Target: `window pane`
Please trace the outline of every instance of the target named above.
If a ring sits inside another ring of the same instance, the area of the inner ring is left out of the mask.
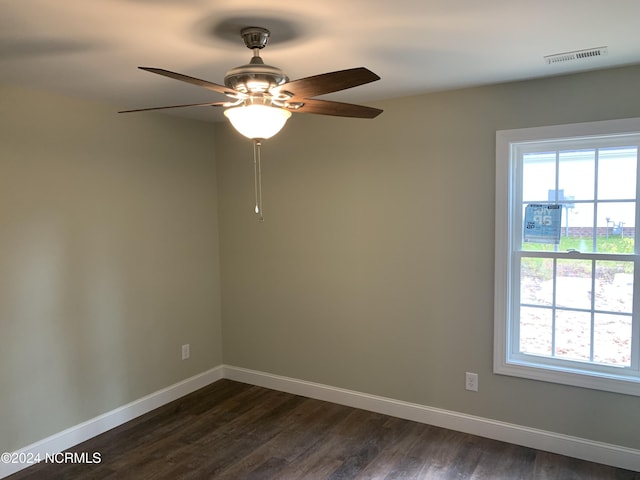
[[[595,314],[594,331],[594,360],[599,363],[623,366],[630,366],[631,362],[631,346],[632,324],[632,317],[627,315]]]
[[[635,219],[635,203],[627,202],[598,203],[598,221],[597,230],[598,234],[597,251],[604,253],[634,253]]]
[[[562,358],[575,360],[586,361],[590,361],[591,323],[591,314],[587,312],[570,311],[558,309],[556,313],[555,331],[556,335],[555,352],[555,356]]]
[[[565,208],[563,214],[563,228],[560,247],[559,251],[577,250],[581,252],[593,252],[594,220],[594,204],[590,202],[587,203],[576,203],[574,207]]]
[[[596,264],[596,293],[594,305],[596,310],[612,312],[631,313],[633,308],[633,288],[634,268],[632,262],[605,261],[598,261]]]
[[[523,157],[523,200],[526,202],[537,202],[548,201],[548,192],[555,189],[556,155],[554,151],[549,153],[539,153],[525,154]]]
[[[544,305],[548,306],[552,305],[553,299],[553,260],[541,258],[521,258],[521,304]]]
[[[580,200],[592,200],[594,197],[595,183],[595,150],[580,150],[576,151],[563,151],[559,152],[559,188],[563,193],[564,199],[560,197],[559,201],[571,199]]]
[[[623,148],[613,148],[601,149],[599,152],[598,169],[598,199],[635,199],[636,189],[637,148],[633,147]]]
[[[573,208],[564,208],[562,214],[560,245],[522,242],[521,247],[522,251],[562,251],[577,250],[581,252],[593,252],[594,218],[594,207],[592,202],[586,203],[577,203]],[[522,217],[524,219],[526,204],[522,206]]]
[[[524,353],[538,355],[550,355],[552,348],[552,310],[544,308],[522,307],[520,311],[520,351]]]
[[[592,271],[592,262],[589,260],[557,260],[557,266],[556,289],[556,306],[585,309],[591,309]]]

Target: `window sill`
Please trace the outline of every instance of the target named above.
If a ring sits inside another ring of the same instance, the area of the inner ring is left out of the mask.
[[[618,375],[577,368],[552,365],[542,365],[524,360],[510,360],[508,361],[496,361],[494,365],[494,373],[498,374],[579,387],[630,395],[640,396],[640,377],[629,375]],[[621,371],[628,372],[627,369]]]

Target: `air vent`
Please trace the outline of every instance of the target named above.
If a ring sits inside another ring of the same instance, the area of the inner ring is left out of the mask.
[[[581,50],[545,56],[544,58],[547,64],[553,64],[562,63],[579,60],[583,60],[595,58],[607,55],[608,53],[608,47],[598,47],[594,48]]]

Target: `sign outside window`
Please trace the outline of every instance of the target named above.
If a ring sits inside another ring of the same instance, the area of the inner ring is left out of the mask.
[[[525,213],[523,239],[526,242],[556,244],[560,244],[562,205],[540,204],[528,204],[525,209]]]

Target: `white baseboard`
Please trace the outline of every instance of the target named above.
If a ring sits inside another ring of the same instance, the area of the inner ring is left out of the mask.
[[[517,425],[359,392],[227,365],[222,365],[182,381],[18,450],[15,454],[29,458],[43,457],[61,452],[170,402],[223,378],[375,412],[537,449],[640,472],[640,450],[614,445]],[[26,468],[31,464],[7,463],[0,462],[0,479]]]
[[[171,402],[223,378],[223,367],[219,366],[184,380],[84,422],[25,447],[13,453],[15,458],[24,458],[28,459],[41,458],[61,452],[129,421],[154,409]],[[30,466],[34,462],[28,463],[8,463],[0,462],[0,479],[10,475]]]
[[[224,378],[285,392],[353,407],[484,437],[594,462],[636,471],[640,471],[640,450],[580,438],[488,419],[460,413],[329,386],[232,366],[224,365],[223,370]]]

